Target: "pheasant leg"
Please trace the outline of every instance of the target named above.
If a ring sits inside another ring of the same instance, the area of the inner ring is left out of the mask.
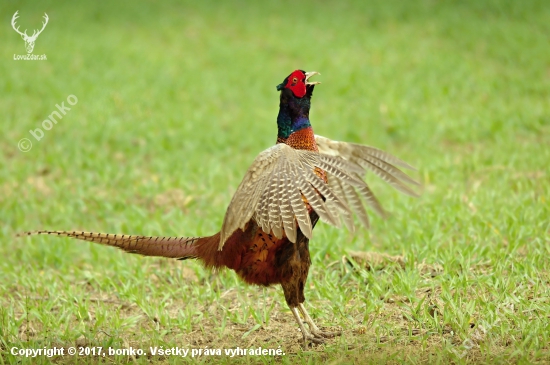
[[[333,332],[325,332],[320,330],[316,325],[308,313],[303,303],[299,303],[298,307],[303,316],[305,321],[308,325],[310,329],[310,331],[313,336],[313,337],[322,339],[323,338],[330,338],[341,335],[341,331]]]
[[[293,314],[298,324],[303,335],[304,345],[307,346],[308,341],[310,341],[317,344],[321,344],[325,342],[324,338],[312,335],[306,328],[303,323],[298,312],[297,307],[290,307],[291,311]]]

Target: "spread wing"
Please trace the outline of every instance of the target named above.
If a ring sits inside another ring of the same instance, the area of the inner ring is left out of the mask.
[[[419,196],[406,184],[417,185],[421,185],[419,183],[400,170],[396,166],[412,170],[417,170],[407,163],[396,157],[379,149],[364,145],[346,142],[334,141],[322,136],[315,135],[315,140],[319,150],[319,153],[342,158],[362,168],[362,176],[368,169],[396,189],[403,193],[415,197]],[[341,197],[350,208],[356,213],[363,224],[369,226],[368,218],[362,202],[360,196],[378,213],[384,217],[385,213],[380,204],[366,183],[355,190],[344,184],[335,176],[328,175],[328,185],[334,190],[335,194]],[[349,230],[353,230],[354,226],[352,221],[343,220]]]
[[[419,185],[419,183],[411,178],[393,165],[412,170],[416,170],[415,168],[400,159],[374,147],[352,143],[336,141],[315,134],[315,140],[319,150],[319,153],[334,156],[339,156],[373,172],[378,176],[398,190],[408,195],[416,197],[419,196],[407,186],[404,182],[415,185]]]
[[[253,218],[265,232],[272,232],[278,238],[282,238],[284,233],[290,241],[295,242],[298,227],[306,237],[311,238],[313,228],[303,197],[323,221],[338,227],[341,221],[352,231],[354,227],[352,214],[353,210],[363,223],[368,225],[368,219],[362,199],[383,215],[383,210],[368,186],[361,177],[369,169],[399,190],[410,195],[417,196],[404,182],[418,184],[392,164],[412,169],[408,164],[380,150],[362,145],[333,141],[323,137],[315,136],[320,152],[293,149],[285,144],[278,144],[260,153],[250,167],[232,199],[226,212],[221,230],[219,250],[236,229],[245,229],[246,224]],[[327,173],[328,184],[314,172],[317,167]]]

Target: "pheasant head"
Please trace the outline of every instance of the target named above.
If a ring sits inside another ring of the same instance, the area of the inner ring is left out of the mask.
[[[310,98],[313,91],[314,86],[321,83],[319,82],[310,82],[309,79],[312,75],[321,74],[315,71],[310,72],[306,72],[301,70],[296,70],[290,74],[281,84],[277,85],[277,91],[284,90],[288,90],[297,98],[302,98],[305,96]]]
[[[313,82],[309,81],[310,77],[319,73],[314,71],[310,72],[306,72],[301,70],[296,70],[283,80],[283,82],[277,86],[277,90],[281,91],[280,98],[280,110],[277,118],[278,130],[278,138],[285,139],[295,132],[305,128],[311,127],[309,119],[309,113],[311,102],[311,98],[314,87],[321,82]]]

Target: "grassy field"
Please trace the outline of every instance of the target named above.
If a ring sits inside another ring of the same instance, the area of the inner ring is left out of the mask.
[[[3,2],[1,6],[0,106],[3,130],[0,139],[0,364],[193,362],[310,364],[322,360],[331,363],[458,363],[550,363],[550,13],[547,1],[425,1],[413,2],[209,2],[149,1],[134,5],[121,2]],[[62,229],[152,235],[211,235],[219,230],[227,204],[254,156],[275,142],[278,95],[274,87],[296,68],[320,71],[310,116],[316,133],[330,138],[373,145],[401,157],[419,169],[411,175],[423,183],[419,200],[403,196],[371,175],[365,177],[390,215],[386,220],[371,214],[372,227],[352,233],[319,224],[310,245],[313,263],[306,289],[307,308],[320,326],[343,329],[343,336],[320,346],[300,347],[301,336],[279,287],[265,289],[243,285],[233,271],[209,272],[195,262],[139,257],[98,245],[51,237],[15,238],[17,232],[40,229]],[[11,355],[12,347],[32,349],[73,346],[145,349],[149,356],[66,356],[27,358]],[[151,356],[149,347],[197,349],[282,348],[284,356]],[[47,54],[47,61],[15,61],[13,54],[26,54],[23,41],[8,24],[17,9],[21,28],[38,28],[46,11],[50,22],[36,41],[34,54]],[[71,109],[47,131],[42,123],[62,102]]]

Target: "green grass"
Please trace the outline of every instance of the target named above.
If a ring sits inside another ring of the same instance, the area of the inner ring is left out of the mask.
[[[163,362],[198,361],[173,357],[14,357],[9,349],[80,345],[147,349],[151,346],[195,348],[280,347],[286,352],[282,357],[198,358],[199,362],[283,363],[308,364],[322,360],[334,363],[550,363],[550,354],[550,47],[550,9],[545,1],[340,2],[144,2],[140,4],[76,2],[1,3],[0,110],[3,116],[0,152],[0,363]],[[279,287],[264,289],[244,285],[233,272],[211,273],[196,263],[137,257],[97,245],[47,237],[15,239],[16,232],[38,229],[68,229],[153,235],[208,235],[219,230],[227,204],[255,155],[275,142],[278,95],[274,87],[295,68],[321,71],[310,114],[316,133],[335,139],[372,145],[397,155],[419,168],[413,175],[423,183],[421,199],[404,197],[369,174],[367,180],[391,216],[385,220],[371,214],[372,227],[352,233],[319,224],[310,245],[313,263],[306,289],[307,307],[320,326],[341,327],[345,334],[323,346],[302,349],[299,344],[300,335]],[[7,25],[17,9],[21,28],[37,28],[45,11],[51,20],[37,40],[34,54],[47,54],[48,61],[13,61],[13,54],[25,54],[23,40]],[[30,135],[71,93],[79,100],[39,142]],[[385,262],[367,270],[360,259],[352,260],[350,251],[371,251],[397,256],[402,265]],[[19,139],[28,137],[34,144],[29,152],[18,151]]]

